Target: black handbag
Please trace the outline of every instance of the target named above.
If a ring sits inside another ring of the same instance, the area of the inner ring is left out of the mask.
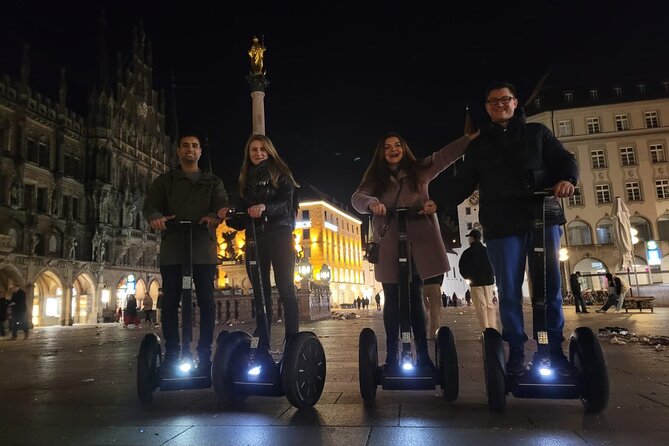
[[[370,263],[374,264],[378,263],[379,259],[379,247],[380,249],[379,243],[373,242],[369,242],[366,247],[366,251],[364,255],[364,259]]]

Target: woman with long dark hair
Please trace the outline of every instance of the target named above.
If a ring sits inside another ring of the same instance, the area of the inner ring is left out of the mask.
[[[398,133],[387,133],[378,143],[372,160],[358,188],[352,196],[352,205],[360,213],[372,213],[373,232],[379,245],[379,260],[375,267],[375,279],[382,283],[385,296],[383,311],[387,348],[386,365],[398,365],[399,305],[399,271],[397,259],[397,221],[386,213],[398,207],[421,208],[421,214],[409,217],[407,232],[409,246],[411,279],[410,286],[410,302],[412,325],[419,367],[432,365],[428,352],[426,334],[425,311],[423,303],[423,279],[436,276],[450,270],[446,252],[435,213],[437,209],[435,203],[429,198],[428,185],[435,177],[463,154],[470,140],[478,135],[466,135],[423,159],[417,159],[404,139]],[[386,223],[388,227],[382,238],[378,237]]]
[[[292,233],[295,226],[296,206],[294,202],[295,190],[298,186],[288,166],[281,158],[271,140],[266,135],[254,134],[248,140],[245,147],[245,155],[239,178],[239,199],[236,208],[244,211],[252,218],[229,217],[226,222],[228,226],[238,230],[247,229],[246,233],[250,234],[251,219],[256,219],[256,236],[266,312],[270,330],[272,318],[272,304],[270,278],[270,266],[273,267],[276,286],[284,307],[285,335],[286,341],[299,332],[299,315],[294,283],[295,252]],[[260,284],[250,269],[247,256],[247,272],[252,281],[254,293],[260,293]]]

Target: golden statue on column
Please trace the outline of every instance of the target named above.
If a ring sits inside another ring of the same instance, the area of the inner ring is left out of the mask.
[[[254,36],[252,41],[252,45],[249,50],[248,54],[251,60],[251,75],[262,75],[266,74],[264,68],[264,63],[263,59],[266,48],[261,44],[256,36]]]

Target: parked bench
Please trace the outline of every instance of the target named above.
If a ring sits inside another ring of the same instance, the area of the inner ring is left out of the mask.
[[[627,313],[629,309],[638,309],[640,313],[644,309],[649,309],[654,313],[653,302],[655,298],[650,296],[637,296],[633,297],[626,297],[623,303],[623,307]]]

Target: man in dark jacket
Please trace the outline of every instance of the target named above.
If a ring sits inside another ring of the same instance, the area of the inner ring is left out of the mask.
[[[580,272],[578,271],[570,275],[570,285],[572,293],[573,294],[576,313],[588,313],[584,300],[581,293],[581,289],[579,280],[580,276]]]
[[[220,223],[216,212],[227,205],[227,196],[222,180],[209,172],[201,171],[198,165],[202,150],[198,136],[186,135],[180,138],[177,153],[180,166],[158,177],[152,185],[146,198],[143,213],[153,230],[162,232],[160,255],[160,269],[163,281],[162,318],[162,328],[165,341],[165,357],[168,362],[176,362],[179,356],[180,342],[178,330],[178,311],[182,287],[182,268],[184,240],[184,233],[180,227],[167,228],[166,223],[169,219],[193,221],[192,244],[193,277],[200,314],[200,335],[197,346],[200,367],[210,367],[214,325],[213,285],[217,260],[217,247],[215,229]]]
[[[528,338],[525,333],[522,306],[522,289],[526,259],[532,250],[531,199],[511,196],[515,191],[553,189],[554,198],[546,200],[545,248],[546,270],[547,327],[539,331],[547,331],[551,360],[560,372],[573,373],[572,368],[562,350],[564,321],[560,284],[558,253],[560,245],[560,226],[565,220],[557,198],[572,196],[578,176],[578,169],[574,158],[544,125],[524,122],[521,110],[516,113],[518,102],[514,86],[506,83],[497,83],[486,91],[486,110],[492,121],[469,146],[464,161],[459,167],[453,184],[446,191],[446,207],[457,206],[478,187],[480,191],[480,219],[486,239],[488,254],[495,276],[499,294],[500,314],[503,330],[502,336],[509,344],[509,358],[506,370],[513,375],[524,371],[524,344]],[[530,255],[530,271],[540,267]],[[538,328],[539,320],[535,320],[534,329]]]
[[[493,328],[499,331],[496,308],[493,302],[494,280],[493,272],[488,257],[486,248],[481,242],[481,232],[474,229],[467,235],[470,245],[462,254],[459,261],[460,274],[469,281],[473,303],[478,317],[482,332],[487,328]]]
[[[24,333],[24,339],[27,339],[29,335],[29,327],[27,319],[27,310],[26,293],[18,285],[14,285],[12,289],[13,292],[10,301],[9,305],[11,309],[12,317],[12,322],[11,326],[12,332],[12,340],[16,340],[18,330],[22,329]]]

